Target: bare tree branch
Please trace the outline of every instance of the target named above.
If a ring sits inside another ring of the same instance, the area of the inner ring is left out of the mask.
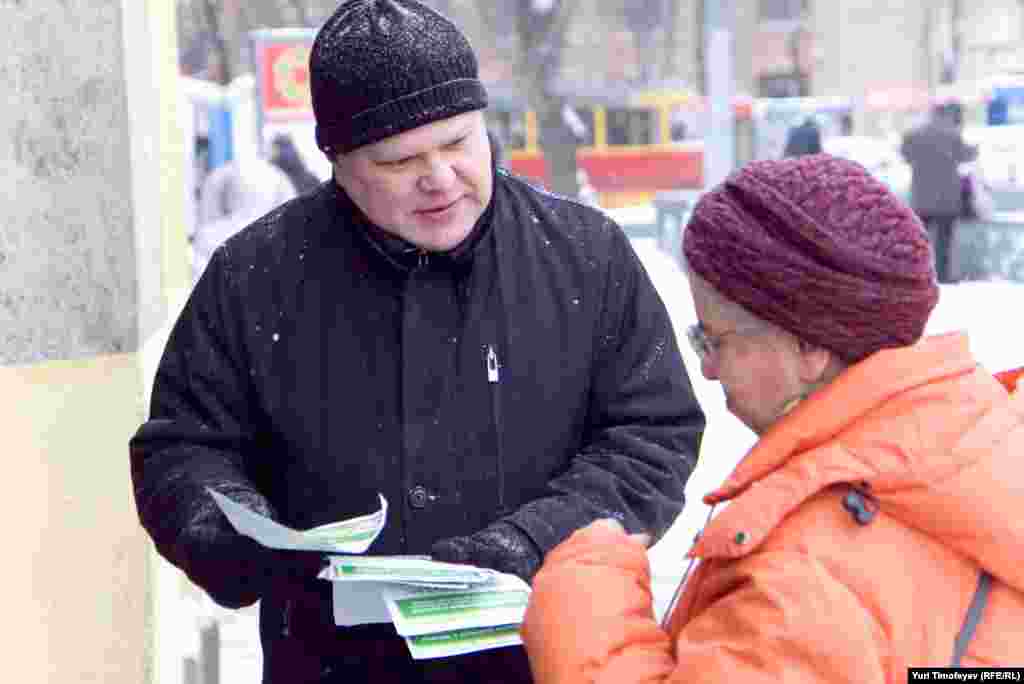
[[[569,130],[563,116],[563,110],[567,103],[563,95],[556,91],[557,79],[561,71],[563,51],[569,26],[580,4],[580,0],[553,0],[549,11],[537,12],[533,0],[518,0],[515,26],[519,41],[518,72],[522,78],[521,89],[525,96],[526,104],[537,116],[541,146],[548,166],[550,188],[557,192],[572,196],[579,192],[576,180],[576,152],[577,142]]]
[[[520,8],[516,20],[520,49],[519,63],[521,68],[529,77],[527,86],[531,93],[531,99],[536,106],[541,106],[541,101],[553,95],[552,88],[560,71],[565,39],[569,25],[579,6],[579,0],[555,0],[552,10],[542,15],[532,9],[532,0],[519,0]]]
[[[212,42],[212,55],[218,67],[216,79],[220,84],[225,85],[231,81],[231,67],[228,52],[228,44],[223,34],[221,18],[224,8],[214,0],[201,0],[205,23],[209,30]]]
[[[288,0],[287,4],[294,10],[298,19],[302,26],[307,27],[312,26],[308,5],[302,0]]]

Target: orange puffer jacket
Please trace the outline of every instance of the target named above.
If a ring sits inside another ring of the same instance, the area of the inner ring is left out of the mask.
[[[796,682],[905,683],[908,667],[948,667],[956,640],[984,569],[995,579],[961,666],[1022,666],[1024,656],[1024,389],[1012,391],[1020,372],[995,379],[970,356],[966,335],[952,334],[926,339],[913,347],[880,352],[854,366],[788,414],[759,440],[721,487],[704,498],[709,503],[730,502],[711,522],[687,556],[699,559],[665,630],[656,623],[652,607],[649,566],[643,545],[606,526],[594,525],[579,531],[550,553],[535,581],[522,632],[537,684],[660,682]]]

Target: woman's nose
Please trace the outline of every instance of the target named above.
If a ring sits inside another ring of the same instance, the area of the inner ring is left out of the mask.
[[[717,360],[714,354],[708,354],[701,359],[701,370],[703,375],[707,380],[711,380],[713,381],[718,379],[718,367]]]

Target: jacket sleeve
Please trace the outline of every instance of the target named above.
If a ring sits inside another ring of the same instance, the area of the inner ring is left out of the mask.
[[[649,565],[644,547],[624,534],[599,525],[590,525],[578,531],[551,552],[533,581],[531,596],[521,628],[521,634],[536,684],[572,684],[588,682],[617,682],[624,684],[666,681],[675,667],[669,635],[654,620]]]
[[[956,161],[960,163],[972,161],[976,159],[978,155],[978,147],[967,143],[961,138],[957,142],[957,157]]]
[[[193,291],[169,337],[154,380],[149,417],[129,443],[132,482],[139,516],[161,555],[182,570],[220,604],[236,608],[259,600],[258,544],[236,533],[205,489],[211,487],[262,514],[274,517],[269,503],[254,489],[244,455],[252,449],[256,409],[250,384],[245,353],[239,332],[242,327],[228,293],[224,249],[219,249]]]
[[[807,683],[885,681],[883,629],[853,593],[805,555],[786,551],[756,554],[711,574],[697,588],[703,609],[672,637],[653,620],[649,573],[643,549],[620,534],[589,526],[553,551],[536,577],[521,632],[537,684],[615,683],[624,684],[661,682],[718,684],[729,681],[774,683],[782,681]]]
[[[616,517],[629,532],[647,532],[655,542],[665,533],[683,508],[685,484],[696,462],[706,419],[694,395],[666,307],[621,228],[613,226],[609,267],[604,284],[604,308],[594,343],[596,350],[591,379],[588,419],[582,447],[565,471],[547,484],[550,495],[530,502],[506,519],[525,533],[544,554],[578,529],[598,518]]]
[[[903,159],[909,164],[913,164],[915,160],[914,157],[914,139],[912,134],[908,132],[902,138],[900,146],[900,153]]]

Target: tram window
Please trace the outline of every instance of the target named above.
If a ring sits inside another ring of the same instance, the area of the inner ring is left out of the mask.
[[[609,108],[607,112],[607,141],[609,145],[651,145],[654,141],[656,119],[654,110]]]

